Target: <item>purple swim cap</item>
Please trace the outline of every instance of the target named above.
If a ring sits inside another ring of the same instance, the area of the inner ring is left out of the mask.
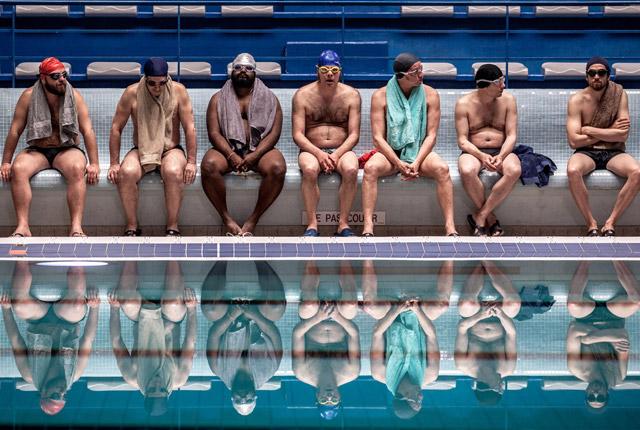
[[[155,57],[150,57],[145,63],[143,69],[145,76],[150,76],[155,77],[166,76],[168,73],[168,63],[163,58]]]
[[[318,66],[336,66],[341,67],[340,57],[335,51],[331,50],[324,50],[320,55],[318,62]]]

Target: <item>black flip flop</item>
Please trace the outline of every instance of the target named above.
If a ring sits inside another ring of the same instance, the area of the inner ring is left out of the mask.
[[[495,237],[496,237],[504,235],[504,230],[501,226],[499,220],[495,219],[497,220],[489,227],[489,235]]]
[[[165,236],[168,237],[181,237],[181,233],[177,230],[173,229],[167,229],[165,232]]]
[[[586,237],[597,237],[599,236],[599,232],[597,228],[593,228],[595,229],[591,229],[586,233]]]
[[[132,237],[141,236],[141,229],[137,228],[139,229],[131,229],[125,230],[125,232],[123,234],[124,237]]]

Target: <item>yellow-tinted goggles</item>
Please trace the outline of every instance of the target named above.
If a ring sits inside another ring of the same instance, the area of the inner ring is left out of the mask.
[[[322,74],[326,74],[330,72],[333,74],[338,74],[341,70],[341,68],[337,66],[317,66],[317,70]]]

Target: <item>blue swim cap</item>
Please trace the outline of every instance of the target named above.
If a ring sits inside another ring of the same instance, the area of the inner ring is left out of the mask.
[[[322,405],[318,404],[317,407],[320,413],[321,418],[325,419],[325,420],[329,421],[334,419],[339,415],[340,407],[339,405]]]
[[[318,62],[318,66],[336,66],[341,67],[340,57],[335,51],[331,50],[324,50],[320,55]]]
[[[159,77],[165,77],[168,73],[168,63],[163,58],[155,57],[151,57],[145,62],[143,70],[145,76]]]

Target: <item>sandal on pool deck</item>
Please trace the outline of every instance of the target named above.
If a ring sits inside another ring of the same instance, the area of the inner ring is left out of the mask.
[[[181,233],[177,230],[173,229],[167,229],[165,232],[165,236],[168,237],[181,237]]]
[[[496,219],[494,223],[489,227],[488,235],[491,236],[496,237],[505,235],[504,234],[504,229],[502,228],[498,219]]]
[[[615,235],[615,229],[611,228],[609,229],[605,229],[601,231],[603,237],[614,237]]]
[[[25,236],[25,235],[21,233],[17,233],[17,232],[9,236],[9,237],[14,238],[24,238]]]
[[[598,237],[599,235],[598,229],[597,228],[593,228],[593,229],[588,230],[586,234],[586,237]]]
[[[317,229],[311,228],[309,228],[305,230],[302,236],[305,237],[318,237],[319,235],[319,233]]]
[[[127,229],[123,234],[124,237],[132,237],[141,236],[141,229],[137,228],[138,229]]]
[[[361,237],[374,237],[374,234],[373,233],[365,232],[367,233],[362,233]]]
[[[85,233],[77,231],[70,233],[70,237],[75,237],[73,238],[82,237],[87,237],[87,235]]]
[[[335,233],[334,234],[335,237],[350,237],[355,236],[355,234],[351,229],[347,227],[340,231]]]

